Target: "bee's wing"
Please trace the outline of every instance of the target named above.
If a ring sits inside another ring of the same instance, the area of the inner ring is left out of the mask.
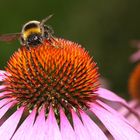
[[[21,37],[21,33],[13,33],[9,34],[4,34],[0,35],[0,41],[9,42],[19,39]]]

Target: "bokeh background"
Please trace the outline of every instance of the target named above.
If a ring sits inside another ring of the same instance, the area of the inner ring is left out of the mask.
[[[41,0],[37,1],[33,0],[26,0],[22,1],[16,0],[0,0],[0,34],[9,33],[20,32],[23,24],[30,20],[40,20],[49,15],[50,14],[54,14],[53,18],[47,23],[47,24],[52,26],[55,32],[55,36],[71,40],[79,43],[83,45],[89,52],[94,58],[98,64],[101,76],[105,78],[109,81],[110,85],[110,89],[112,90],[121,96],[128,99],[129,97],[127,89],[127,83],[129,75],[133,68],[133,64],[129,63],[129,56],[136,50],[130,45],[130,41],[134,39],[140,39],[140,20],[139,16],[140,10],[140,0],[112,0],[114,1],[106,0],[72,0],[68,1],[64,0]],[[19,40],[11,43],[0,42],[0,69],[4,69],[10,56],[20,47]]]

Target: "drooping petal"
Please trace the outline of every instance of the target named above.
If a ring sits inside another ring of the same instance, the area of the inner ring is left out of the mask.
[[[99,88],[96,92],[99,96],[99,97],[103,98],[107,100],[118,102],[125,104],[126,104],[126,101],[112,92],[108,90],[103,88]]]
[[[100,128],[92,121],[94,120],[91,120],[87,114],[81,111],[82,112],[80,112],[83,123],[86,128],[89,132],[91,136],[91,139],[93,140],[107,140],[107,138]]]
[[[140,121],[137,117],[136,119],[136,115],[135,117],[134,115],[130,113],[129,115],[128,113],[128,116],[126,118],[133,127],[140,132]]]
[[[136,108],[135,107],[135,111],[139,114],[140,117],[140,105]]]
[[[15,103],[16,102],[11,102],[1,108],[0,111],[0,120],[2,118],[5,113],[9,110],[10,107],[11,109],[11,105],[12,107]]]
[[[120,140],[130,140],[134,139],[135,140],[139,140],[140,138],[140,134],[128,124],[117,116],[116,116],[103,108],[97,104],[95,103],[93,103],[91,110],[100,120],[106,127],[108,130],[112,135],[115,139]]]
[[[6,88],[5,87],[4,85],[0,85],[0,91],[1,91]]]
[[[128,123],[129,123],[122,115],[112,108],[106,104],[99,100],[96,100],[97,103],[100,104],[100,105],[111,113],[115,115],[116,116],[117,116]]]
[[[128,103],[129,107],[133,109],[134,111],[140,104],[138,104],[138,101],[134,100],[133,100],[129,102]],[[126,116],[125,115],[129,113],[129,112],[128,108],[122,107],[118,110],[122,115]],[[138,113],[137,110],[136,112]],[[131,112],[130,111],[130,113],[131,113]]]
[[[6,104],[10,102],[10,100],[8,99],[3,99],[1,100],[0,101],[0,108]]]
[[[30,140],[33,138],[35,139],[33,140],[45,140],[46,139],[45,136],[46,129],[45,114],[45,108],[43,107],[40,112],[39,115],[38,115],[36,120],[32,128],[32,131],[30,133]]]
[[[77,115],[74,111],[75,110],[71,110],[72,114],[73,123],[75,132],[76,134],[76,138],[79,140],[92,140],[90,135],[86,128],[82,123],[78,116]]]
[[[34,109],[31,113],[24,121],[15,133],[12,139],[13,140],[31,140],[30,137],[30,132],[32,128],[34,121],[36,113],[36,109]]]
[[[54,114],[52,107],[51,106],[48,117],[46,121],[46,129],[45,138],[48,140],[62,140],[60,131],[55,117]]]
[[[2,138],[4,140],[10,140],[10,139],[14,132],[21,118],[22,112],[23,114],[24,108],[22,107],[20,108],[11,116],[4,122],[0,128],[0,138]]]
[[[131,112],[126,108],[124,107],[122,107],[117,111],[124,116],[133,127],[139,131],[140,131],[140,120],[136,115]],[[128,103],[131,108],[136,112],[139,114],[140,117],[140,104],[137,100],[133,100]]]
[[[10,92],[5,91],[0,93],[0,98],[1,98]]]
[[[133,100],[131,100],[130,102],[128,102],[129,106],[134,109],[139,108],[140,107],[140,103],[139,100],[133,99]],[[138,113],[139,113],[139,112]],[[139,114],[140,115],[140,114]]]
[[[101,101],[96,100],[96,102],[103,106],[103,108],[107,109],[107,110],[124,121],[128,124],[130,125],[139,131],[140,131],[140,120],[139,119],[140,117],[136,116],[137,115],[132,112],[128,112],[130,111],[124,107],[121,108],[121,110],[117,111],[113,109],[109,106]],[[125,117],[126,115],[126,119]]]
[[[62,140],[76,140],[76,136],[74,130],[71,125],[66,116],[62,109],[60,111],[60,126],[61,130]]]

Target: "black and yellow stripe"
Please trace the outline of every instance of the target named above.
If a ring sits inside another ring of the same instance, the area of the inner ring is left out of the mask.
[[[30,28],[29,28],[23,32],[23,37],[25,40],[32,34],[41,34],[41,29],[38,27],[32,27]]]

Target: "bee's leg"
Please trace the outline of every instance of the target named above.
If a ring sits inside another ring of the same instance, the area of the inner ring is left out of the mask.
[[[53,43],[51,39],[49,38],[47,38],[47,42],[51,45],[53,45]]]
[[[23,45],[23,46],[27,44],[25,42],[22,36],[21,38],[20,36],[19,40],[21,45]]]
[[[26,41],[26,45],[23,45],[29,50],[31,46],[29,46],[29,45]]]
[[[53,37],[51,35],[51,37],[47,39],[47,42],[52,46],[56,48],[61,48],[57,45],[55,44],[58,44],[57,40]]]
[[[52,41],[53,40],[56,44],[57,43],[59,42],[56,40],[57,39],[52,36],[50,37]]]
[[[20,39],[20,44],[25,47],[29,50],[29,46],[27,42],[25,42],[25,41],[21,36],[20,38],[19,41]]]

